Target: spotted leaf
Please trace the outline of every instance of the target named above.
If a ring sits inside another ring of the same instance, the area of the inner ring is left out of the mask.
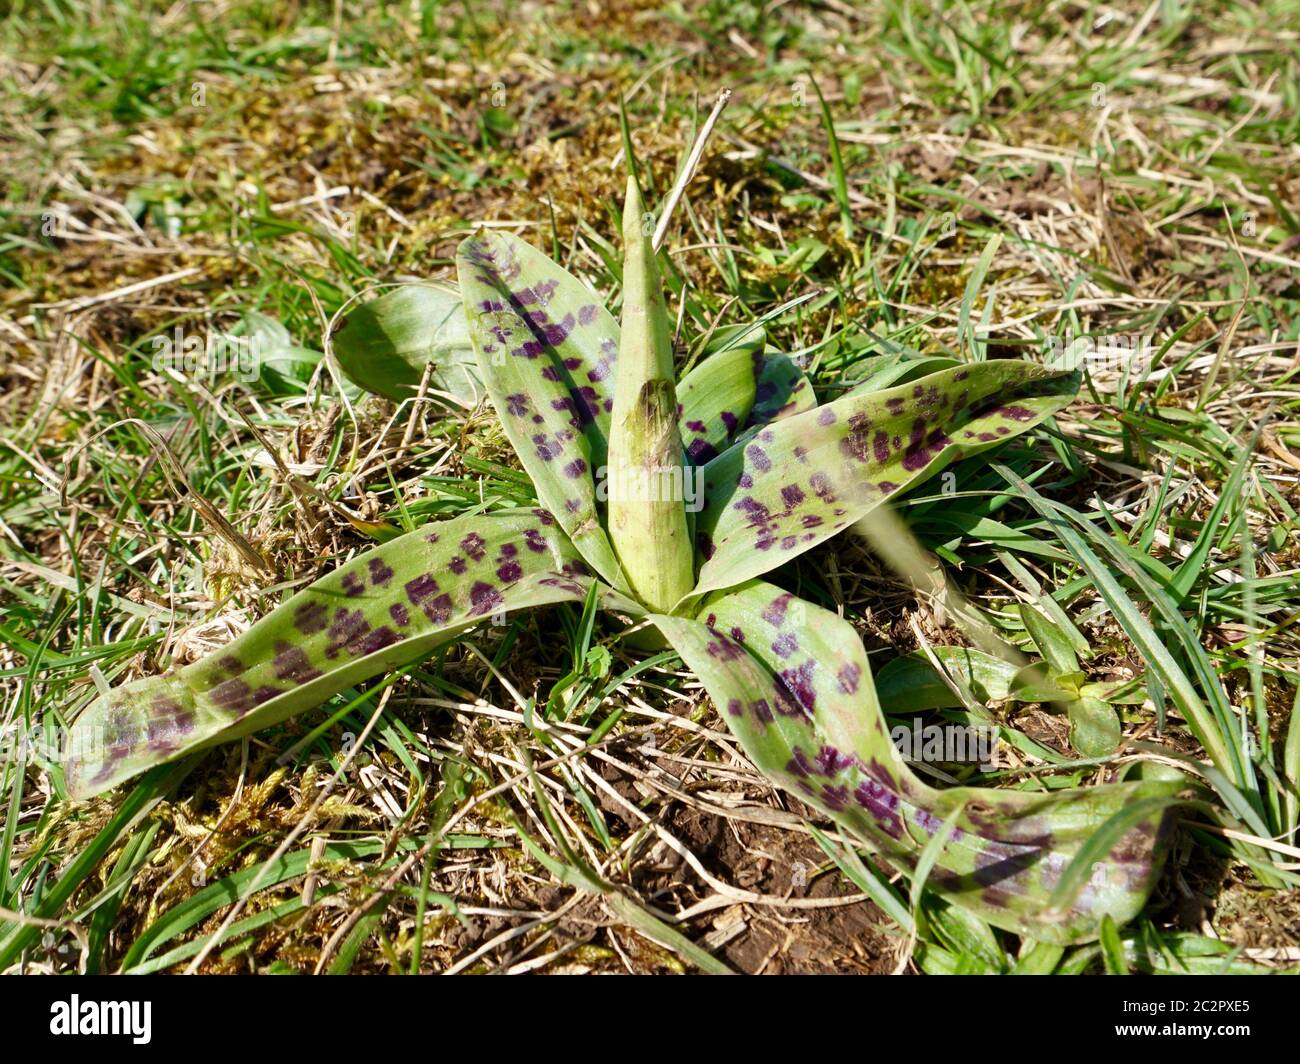
[[[1069,909],[1056,915],[1047,903],[1066,866],[1101,822],[1142,797],[1173,797],[1181,790],[1178,781],[1144,781],[1038,793],[963,787],[940,790],[924,785],[905,764],[885,724],[862,643],[849,623],[767,584],[755,581],[707,599],[696,618],[656,616],[652,619],[702,683],[751,759],[769,778],[867,843],[897,869],[909,874],[932,835],[955,813],[955,829],[928,875],[927,886],[997,926],[1047,941],[1069,943],[1095,938],[1104,915],[1122,923],[1140,912],[1162,864],[1172,812],[1166,808],[1133,825],[1105,857]]]
[[[457,252],[457,265],[471,341],[477,354],[480,374],[505,433],[535,485],[539,499],[555,516],[585,559],[607,582],[624,589],[626,585],[601,520],[596,491],[596,475],[606,463],[619,332],[617,324],[592,291],[544,255],[514,236],[488,230],[464,241]]]
[[[552,602],[585,599],[591,579],[580,556],[550,516],[540,511],[512,511],[433,523],[358,556],[288,600],[223,649],[185,668],[123,685],[94,701],[74,722],[65,753],[66,782],[74,798],[93,796],[152,766],[256,731],[314,707],[350,686],[417,661],[453,635],[496,614]],[[606,588],[602,604],[616,611],[635,614],[636,606]]]
[[[772,422],[811,408],[817,404],[810,383],[794,361],[780,352],[765,352],[765,333],[761,326],[739,326],[721,333],[710,346],[714,350],[682,379],[678,386],[682,440],[688,459],[698,466],[707,463],[741,439]]]
[[[849,396],[771,424],[712,461],[704,468],[704,508],[697,518],[697,546],[702,559],[697,594],[730,586],[770,570],[844,529],[882,502],[941,470],[948,462],[996,445],[1033,427],[1069,403],[1078,389],[1078,377],[1020,361],[996,361],[944,370],[893,388]]]

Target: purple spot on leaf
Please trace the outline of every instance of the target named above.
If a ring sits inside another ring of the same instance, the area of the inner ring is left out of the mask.
[[[503,604],[503,599],[499,591],[491,585],[482,581],[474,583],[470,591],[470,607],[469,612],[471,616],[480,616],[494,611]]]
[[[328,623],[328,612],[325,605],[315,602],[307,602],[298,606],[295,611],[294,618],[295,627],[303,634],[313,634],[324,630]]]

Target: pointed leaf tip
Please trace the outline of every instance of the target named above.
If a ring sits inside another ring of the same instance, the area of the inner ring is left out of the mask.
[[[635,175],[628,174],[622,224],[625,243],[629,247],[647,238],[644,232],[643,220],[645,213],[644,203]]]

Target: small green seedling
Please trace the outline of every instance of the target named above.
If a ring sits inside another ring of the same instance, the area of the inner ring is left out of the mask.
[[[889,661],[877,677],[877,693],[895,715],[963,707],[959,692],[963,687],[982,702],[1041,703],[1062,709],[1070,716],[1069,742],[1085,758],[1103,758],[1117,751],[1122,735],[1116,705],[1142,704],[1147,694],[1141,681],[1087,682],[1074,646],[1059,627],[1032,606],[1021,605],[1020,612],[1027,634],[1043,660],[1021,666],[979,649],[940,645]],[[950,683],[938,670],[943,669],[958,682]]]

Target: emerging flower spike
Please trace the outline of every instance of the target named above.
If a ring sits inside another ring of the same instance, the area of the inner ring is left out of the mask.
[[[345,688],[415,661],[491,613],[562,601],[582,601],[595,582],[602,607],[624,618],[648,615],[701,681],[751,758],[777,784],[815,806],[903,871],[913,871],[927,842],[950,815],[955,828],[928,875],[927,888],[1003,927],[1060,943],[1094,938],[1103,916],[1122,922],[1141,910],[1159,867],[1178,783],[1148,781],[1030,795],[1002,790],[930,789],[909,772],[891,745],[861,643],[849,624],[755,578],[795,558],[953,462],[1030,431],[1074,399],[1079,377],[1012,360],[965,365],[949,359],[881,360],[868,380],[833,402],[818,407],[809,380],[751,324],[719,332],[708,356],[680,384],[674,382],[669,325],[639,190],[629,181],[624,216],[623,328],[584,284],[516,236],[488,230],[465,240],[456,256],[465,323],[482,382],[542,506],[437,522],[360,555],[289,600],[222,651],[179,671],[126,684],[97,699],[74,721],[65,762],[67,791],[76,799],[101,792],[152,766],[249,733],[313,708]],[[1118,808],[1146,799],[1141,812],[1062,913],[1051,912],[1047,898],[1081,844]],[[688,510],[684,487],[699,482]]]
[[[610,440],[608,478],[608,523],[613,545],[632,592],[651,609],[670,612],[694,587],[693,550],[688,533],[684,494],[686,477],[678,422],[671,331],[650,236],[645,230],[645,210],[635,178],[629,175],[623,219],[625,249],[623,314]]]

